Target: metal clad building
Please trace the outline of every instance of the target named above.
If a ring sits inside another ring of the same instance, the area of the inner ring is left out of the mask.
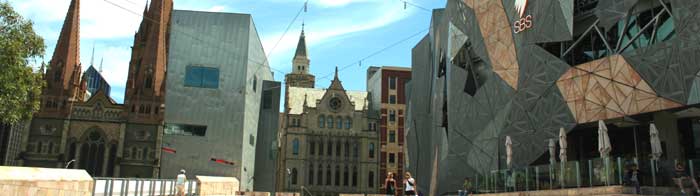
[[[530,1],[518,11],[514,0],[448,0],[445,9],[433,11],[430,33],[413,48],[412,76],[408,110],[410,114],[406,123],[410,162],[407,169],[415,174],[420,190],[429,195],[447,194],[462,187],[462,179],[480,174],[487,175],[493,170],[506,169],[504,140],[507,135],[513,139],[513,168],[547,164],[546,143],[548,139],[558,140],[559,129],[565,129],[569,146],[564,154],[571,160],[585,161],[598,158],[596,139],[597,121],[603,121],[609,129],[613,157],[632,156],[645,160],[650,151],[648,147],[633,148],[648,141],[650,123],[654,122],[659,131],[660,140],[665,143],[663,161],[700,158],[700,143],[695,142],[700,138],[698,104],[700,100],[700,67],[698,62],[700,39],[700,16],[693,15],[700,2],[679,0],[659,1],[644,0],[634,1],[590,0]],[[645,138],[638,141],[629,139],[634,134]]]
[[[266,62],[264,53],[251,16],[247,14],[200,12],[194,11],[175,10],[172,14],[169,61],[167,76],[167,89],[165,123],[165,135],[163,139],[162,171],[161,178],[174,178],[180,169],[186,169],[189,179],[195,175],[234,176],[240,180],[241,190],[249,191],[253,189],[253,179],[255,168],[255,148],[259,122],[259,117],[264,80],[272,80],[273,76]]]

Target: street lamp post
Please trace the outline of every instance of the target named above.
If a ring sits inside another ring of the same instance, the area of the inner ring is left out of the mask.
[[[74,159],[72,159],[66,163],[65,169],[68,169],[71,163],[72,163],[76,160]]]
[[[288,168],[286,169],[288,177],[287,180],[288,184],[287,189],[288,192],[291,192],[291,175],[292,173],[290,169]]]

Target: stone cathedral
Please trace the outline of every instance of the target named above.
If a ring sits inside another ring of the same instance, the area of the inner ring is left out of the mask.
[[[44,76],[47,85],[42,91],[41,108],[34,116],[22,139],[22,150],[18,158],[22,165],[36,167],[64,167],[84,169],[93,176],[124,177],[158,177],[160,165],[161,141],[163,133],[163,124],[165,85],[165,71],[167,62],[168,32],[173,4],[172,0],[152,0],[143,13],[143,20],[135,35],[129,67],[124,104],[118,104],[108,96],[104,89],[98,90],[92,94],[87,93],[86,78],[81,73],[81,62],[79,58],[80,33],[80,0],[72,0],[69,8],[54,52]]]

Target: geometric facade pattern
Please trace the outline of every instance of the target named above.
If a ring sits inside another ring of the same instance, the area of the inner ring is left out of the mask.
[[[511,26],[507,17],[504,11],[502,1],[491,1],[465,0],[465,3],[470,7],[474,8],[477,21],[483,37],[492,65],[493,71],[505,81],[514,89],[518,89],[519,64],[518,63],[513,38],[511,34]]]
[[[682,106],[681,104],[659,96],[651,88],[629,64],[625,60],[621,55],[614,55],[608,57],[586,63],[570,68],[557,82],[557,86],[564,96],[569,107],[575,118],[578,123],[583,123],[649,112],[678,107]]]
[[[513,164],[515,168],[532,164],[546,152],[547,139],[558,139],[559,128],[570,131],[581,124],[680,107],[700,103],[700,33],[700,1],[674,0],[663,0],[673,12],[672,20],[658,17],[660,23],[656,40],[636,39],[627,49],[620,53],[614,44],[612,54],[606,53],[607,57],[591,56],[587,50],[606,50],[584,39],[582,31],[591,26],[590,22],[600,20],[596,32],[615,35],[617,30],[603,26],[620,23],[618,10],[625,11],[634,0],[628,0],[608,6],[582,7],[579,1],[564,0],[548,1],[530,1],[525,12],[532,17],[533,27],[519,33],[513,33],[512,24],[519,17],[514,7],[514,0],[448,0],[445,9],[433,10],[430,32],[412,50],[412,78],[407,87],[406,141],[409,155],[406,170],[416,174],[419,190],[432,190],[427,194],[436,195],[454,191],[464,177],[505,167],[505,151],[503,145],[505,136],[511,136],[513,143]],[[643,11],[661,9],[660,5],[649,7],[635,5],[635,9],[641,9],[627,15],[636,17]],[[576,62],[586,62],[576,66],[566,62],[583,57],[588,59]],[[576,40],[580,41],[578,46],[571,46]],[[665,35],[675,33],[672,39]],[[567,56],[565,50],[573,48]],[[621,43],[630,42],[626,37]]]

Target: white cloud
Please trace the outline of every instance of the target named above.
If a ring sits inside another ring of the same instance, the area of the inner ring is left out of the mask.
[[[217,5],[215,6],[214,6],[209,9],[208,10],[208,11],[213,12],[220,12],[224,10],[225,10],[226,7],[221,5]]]
[[[345,6],[352,3],[358,3],[371,2],[375,2],[390,1],[388,0],[312,0],[309,2],[325,7],[338,7]]]
[[[103,64],[103,70],[102,74],[110,85],[115,86],[125,86],[128,73],[128,68],[131,54],[131,50],[127,47],[119,47],[109,46],[101,50],[96,50],[95,59],[95,67],[99,69],[100,59],[104,59]],[[81,58],[83,62],[84,67],[88,67],[90,57],[91,53],[81,52]]]
[[[88,1],[81,1],[80,5],[81,31],[81,38],[116,38],[132,36],[140,23],[142,18],[140,15],[142,14],[146,4],[146,0],[90,0]],[[55,23],[62,23],[65,18],[71,0],[24,0],[13,4],[16,8],[18,12],[36,22],[38,26]],[[50,30],[40,28],[40,32],[50,33],[48,38],[52,38],[56,39],[60,31],[61,25]]]

